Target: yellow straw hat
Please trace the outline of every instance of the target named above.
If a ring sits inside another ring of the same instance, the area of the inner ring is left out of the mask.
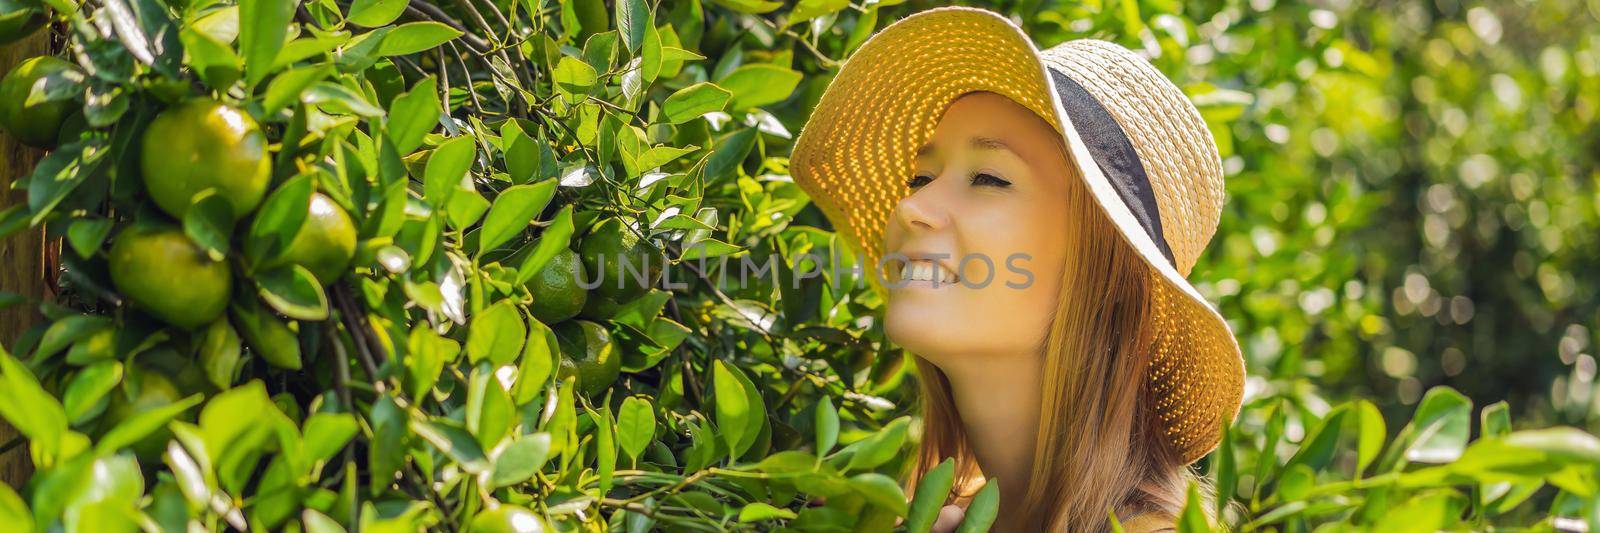
[[[876,289],[884,226],[894,206],[909,193],[904,177],[911,175],[917,150],[930,138],[947,105],[963,94],[981,91],[1001,94],[1036,112],[1062,135],[1066,150],[1094,198],[1133,249],[1151,266],[1155,351],[1147,380],[1169,443],[1187,465],[1216,447],[1223,422],[1238,413],[1243,391],[1244,367],[1239,346],[1226,321],[1185,279],[1217,227],[1224,198],[1222,166],[1215,142],[1194,106],[1177,87],[1145,59],[1118,45],[1096,40],[1074,40],[1041,52],[1013,22],[993,12],[969,8],[938,8],[910,16],[878,32],[847,61],[825,91],[796,144],[791,160],[792,177],[864,256]]]

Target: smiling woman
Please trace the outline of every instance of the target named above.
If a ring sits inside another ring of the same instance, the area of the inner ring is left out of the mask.
[[[925,428],[917,463],[906,481],[913,486],[948,458],[955,464],[956,488],[934,531],[953,530],[978,485],[1000,479],[996,531],[1098,531],[1108,529],[1110,515],[1138,532],[1171,528],[1194,477],[1186,467],[1215,448],[1222,423],[1238,410],[1244,377],[1239,348],[1227,324],[1185,279],[1214,230],[1221,211],[1222,172],[1215,142],[1184,95],[1143,58],[1107,42],[1075,41],[1041,52],[1009,21],[985,10],[935,9],[900,21],[869,40],[832,81],[795,148],[792,174],[830,218],[885,274],[885,331],[891,340],[917,356]],[[1024,278],[1023,283],[990,284],[1000,263]]]

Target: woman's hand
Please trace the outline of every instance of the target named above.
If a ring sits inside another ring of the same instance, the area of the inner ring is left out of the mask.
[[[947,505],[941,508],[937,518],[931,529],[931,533],[953,533],[958,527],[964,516],[964,509],[956,505]]]

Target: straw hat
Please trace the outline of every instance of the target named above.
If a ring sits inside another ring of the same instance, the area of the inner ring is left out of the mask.
[[[1092,195],[1131,246],[1151,267],[1155,349],[1148,379],[1168,442],[1187,464],[1199,459],[1216,447],[1223,421],[1237,415],[1243,391],[1244,369],[1239,346],[1224,318],[1185,280],[1216,228],[1224,198],[1222,166],[1215,143],[1198,112],[1179,89],[1145,59],[1113,43],[1078,39],[1041,52],[1017,26],[997,13],[971,8],[939,8],[912,15],[880,31],[850,57],[827,88],[797,142],[791,158],[791,174],[847,239],[864,255],[875,287],[881,287],[875,270],[882,256],[883,230],[893,207],[909,193],[904,178],[914,172],[915,152],[930,137],[948,104],[965,93],[985,91],[1001,94],[1036,112],[1057,130]]]

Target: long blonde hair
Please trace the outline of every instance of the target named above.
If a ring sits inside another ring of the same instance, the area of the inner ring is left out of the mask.
[[[1107,531],[1109,511],[1124,519],[1147,511],[1177,516],[1182,506],[1188,481],[1194,477],[1165,443],[1152,409],[1146,370],[1153,356],[1150,328],[1150,269],[1120,237],[1103,211],[1093,201],[1079,175],[1070,175],[1065,209],[1073,218],[1063,232],[1071,251],[1063,269],[1061,291],[1044,347],[1042,406],[1031,477],[1021,512],[1030,530],[1069,531]],[[957,493],[969,494],[983,483],[976,458],[968,444],[946,375],[921,356],[915,358],[919,379],[924,434],[907,481],[912,484],[948,456],[957,462]]]

